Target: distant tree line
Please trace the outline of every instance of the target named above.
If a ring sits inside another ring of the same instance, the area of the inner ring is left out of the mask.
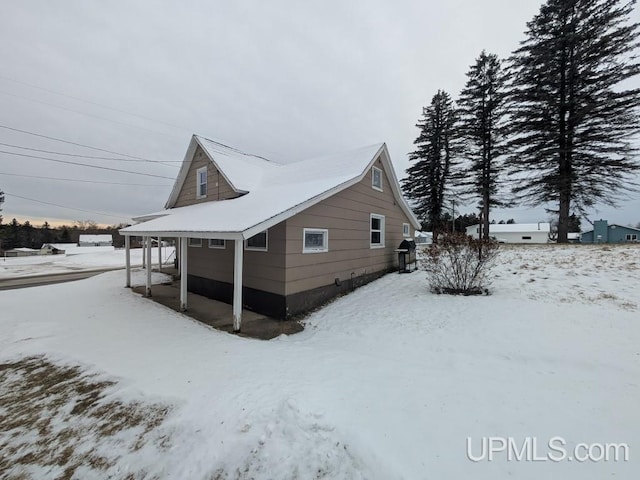
[[[597,203],[612,205],[637,186],[636,174],[640,169],[636,142],[640,133],[640,88],[625,88],[625,81],[640,74],[637,52],[639,46],[640,24],[630,21],[636,0],[547,0],[527,26],[525,38],[509,58],[503,61],[493,54],[482,51],[467,73],[467,81],[456,102],[445,90],[438,90],[417,123],[419,134],[415,141],[416,150],[408,155],[411,163],[402,186],[426,228],[433,231],[435,243],[439,231],[451,230],[455,226],[446,210],[453,198],[459,203],[477,202],[479,213],[477,220],[484,238],[489,238],[490,213],[493,208],[517,205],[544,206],[555,218],[558,243],[568,242],[568,232],[575,230],[576,220]]]
[[[64,225],[52,228],[46,220],[41,226],[34,226],[28,221],[21,223],[14,218],[8,223],[3,223],[0,215],[0,251],[21,247],[40,249],[44,243],[78,243],[80,234],[108,234],[112,235],[114,246],[119,248],[124,246],[124,237],[119,234],[118,230],[128,225],[124,224],[101,227],[92,221],[77,221],[70,225]]]

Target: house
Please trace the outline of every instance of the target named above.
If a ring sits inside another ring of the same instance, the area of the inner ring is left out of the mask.
[[[21,257],[41,255],[40,250],[23,247],[19,247],[10,250],[6,250],[3,254],[7,257]]]
[[[415,231],[414,238],[415,243],[418,245],[429,245],[433,243],[433,236],[432,232],[429,232]]]
[[[332,298],[370,281],[396,268],[398,255],[394,251],[403,240],[413,238],[413,232],[420,224],[404,199],[385,144],[374,145],[341,154],[283,164],[228,148],[208,139],[193,135],[172,191],[163,211],[136,218],[138,224],[119,230],[125,237],[126,258],[129,258],[130,237],[140,236],[178,239],[181,280],[181,309],[187,309],[187,290],[233,304],[234,330],[239,330],[243,306],[272,317],[290,318],[310,310]],[[149,265],[152,251],[148,246],[145,254]],[[150,294],[150,271],[148,271],[146,292]],[[127,285],[130,286],[130,269],[127,267]]]
[[[640,229],[616,224],[608,224],[608,220],[600,220],[594,221],[592,230],[586,231],[581,234],[581,243],[613,243],[636,242],[640,241]]]
[[[550,232],[550,223],[539,222],[531,224],[489,224],[489,235],[495,238],[498,242],[505,243],[532,244],[548,243],[550,240],[549,236]],[[479,225],[475,224],[466,228],[467,235],[477,238],[479,237]]]
[[[92,235],[80,234],[79,239],[78,245],[81,247],[98,247],[113,246],[113,239],[111,234],[106,234]]]
[[[52,254],[54,255],[59,254],[64,254],[68,251],[78,248],[76,243],[44,243],[41,248],[41,254],[47,255]]]

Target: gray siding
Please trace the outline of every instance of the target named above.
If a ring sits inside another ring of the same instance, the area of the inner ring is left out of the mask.
[[[394,251],[403,239],[402,223],[411,223],[395,200],[385,171],[383,174],[383,192],[372,188],[371,170],[362,181],[313,206],[286,221],[287,240],[286,249],[286,296],[312,289],[333,284],[336,278],[343,282],[351,279],[390,269],[397,265],[397,255]],[[328,252],[318,253],[303,253],[303,228],[319,228],[328,229]],[[370,217],[371,213],[385,215],[385,248],[370,248]],[[381,162],[377,161],[376,166],[383,168]],[[413,227],[409,232],[413,236]]]
[[[175,203],[174,207],[180,207],[208,201],[215,201],[238,197],[240,195],[233,190],[199,145],[195,153],[184,183]],[[203,166],[207,166],[207,197],[200,199],[196,199],[196,193],[197,183],[196,174],[197,170]]]

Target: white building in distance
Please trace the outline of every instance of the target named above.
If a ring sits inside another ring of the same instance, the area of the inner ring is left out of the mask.
[[[489,235],[501,243],[536,244],[551,242],[549,236],[551,229],[549,223],[543,222],[529,224],[489,224]],[[467,235],[477,238],[479,237],[479,225],[475,224],[466,228]]]

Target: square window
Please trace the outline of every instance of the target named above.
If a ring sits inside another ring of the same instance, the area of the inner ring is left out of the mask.
[[[403,223],[403,236],[409,238],[410,238],[410,225],[407,223]]]
[[[373,188],[377,190],[382,191],[382,170],[376,167],[372,167],[372,188]]]
[[[385,216],[376,214],[371,214],[370,219],[370,248],[379,248],[385,246],[385,236],[384,232],[385,228]]]
[[[268,245],[268,238],[267,231],[263,231],[246,240],[246,246],[247,250],[267,251]]]
[[[200,238],[189,238],[188,242],[188,246],[191,247],[201,247],[202,245],[202,239]]]
[[[196,196],[198,199],[202,198],[206,198],[207,194],[207,166],[198,169],[196,173]]]
[[[208,244],[209,248],[225,249],[226,248],[226,244],[224,239],[209,239]]]
[[[303,231],[303,253],[313,253],[328,252],[328,230],[324,229],[309,229],[305,228]]]

